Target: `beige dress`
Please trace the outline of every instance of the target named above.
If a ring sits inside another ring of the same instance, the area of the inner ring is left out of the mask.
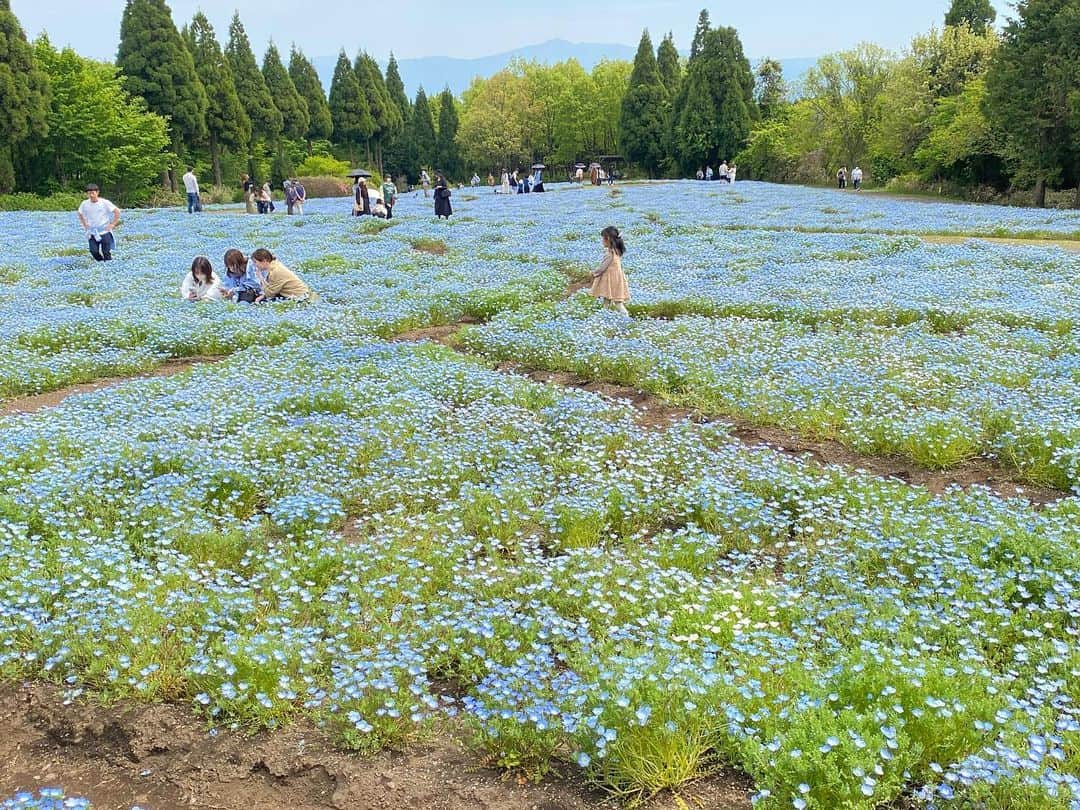
[[[593,296],[606,299],[618,303],[624,303],[630,299],[627,281],[623,270],[620,256],[608,248],[605,252],[605,256],[597,270],[599,274],[593,280],[590,292]]]

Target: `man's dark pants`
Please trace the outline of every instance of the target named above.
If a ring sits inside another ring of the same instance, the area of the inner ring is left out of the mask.
[[[91,254],[96,261],[108,261],[112,259],[112,250],[115,244],[113,232],[106,232],[101,238],[100,242],[93,237],[89,237],[89,247]]]

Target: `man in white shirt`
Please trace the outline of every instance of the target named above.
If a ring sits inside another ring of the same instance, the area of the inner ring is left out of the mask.
[[[853,184],[855,190],[860,190],[863,177],[863,172],[857,164],[851,173],[851,177]]]
[[[198,181],[194,173],[193,166],[189,166],[187,171],[182,178],[187,194],[187,202],[189,214],[201,209],[200,196],[200,191]]]
[[[111,253],[115,245],[113,230],[120,220],[120,209],[107,200],[99,196],[99,187],[95,184],[89,184],[86,189],[88,199],[83,201],[76,212],[89,240],[89,250],[95,261],[109,261],[112,257]]]

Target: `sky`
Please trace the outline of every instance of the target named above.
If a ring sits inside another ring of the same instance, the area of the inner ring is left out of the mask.
[[[224,43],[233,11],[237,9],[259,57],[271,37],[284,52],[294,42],[310,57],[334,55],[343,47],[351,55],[361,48],[383,62],[392,50],[399,59],[430,56],[481,57],[558,38],[576,42],[637,44],[643,28],[649,29],[656,44],[665,32],[673,31],[679,50],[688,50],[700,8],[708,7],[713,25],[731,25],[738,30],[748,57],[810,58],[848,48],[860,41],[872,41],[894,51],[903,48],[915,34],[941,24],[950,0],[768,0],[764,3],[710,4],[702,0],[539,0],[395,0],[391,2],[342,3],[338,0],[241,0],[223,1],[173,0],[169,4],[179,28],[201,7]],[[46,30],[55,46],[69,45],[85,56],[108,61],[115,58],[124,0],[11,0],[12,9],[31,38]],[[994,0],[1000,21],[1012,13],[1008,3]]]

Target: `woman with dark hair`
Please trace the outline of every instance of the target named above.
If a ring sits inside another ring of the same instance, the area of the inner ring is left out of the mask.
[[[353,210],[355,216],[365,216],[371,214],[370,195],[365,178],[357,178],[357,182],[354,190],[354,205]]]
[[[439,174],[436,179],[436,184],[434,192],[434,206],[436,217],[449,219],[452,214],[450,199],[452,193],[446,184],[445,178]]]
[[[189,272],[185,275],[180,288],[180,295],[183,299],[194,302],[199,301],[212,301],[219,300],[221,296],[220,281],[215,273],[209,260],[202,256],[197,256],[193,261]]]
[[[268,249],[260,248],[253,252],[251,258],[255,265],[258,278],[261,285],[261,291],[255,302],[288,300],[301,301],[317,301],[318,297],[300,278],[283,264]]]
[[[629,316],[625,304],[630,298],[627,280],[622,267],[622,257],[625,253],[625,245],[618,228],[609,226],[600,231],[605,254],[601,264],[592,273],[593,280],[590,293],[624,315]]]
[[[240,250],[234,248],[228,250],[224,255],[225,274],[221,281],[221,295],[223,299],[241,302],[253,303],[261,291],[261,286],[257,278],[254,262],[248,259]]]

